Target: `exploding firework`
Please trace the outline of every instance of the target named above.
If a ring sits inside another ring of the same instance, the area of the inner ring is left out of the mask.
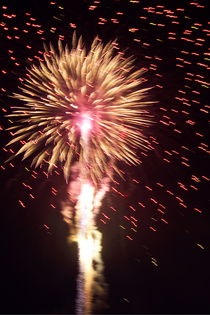
[[[14,111],[9,117],[21,117],[16,126],[11,127],[10,130],[16,129],[15,137],[9,144],[19,141],[23,144],[17,154],[24,153],[24,159],[34,154],[32,165],[38,166],[45,162],[49,164],[48,173],[60,162],[64,167],[64,176],[68,182],[72,161],[78,161],[79,185],[78,195],[76,197],[76,206],[75,239],[78,243],[79,255],[79,273],[77,281],[77,302],[76,310],[77,314],[90,314],[94,294],[104,293],[103,283],[98,280],[96,291],[94,285],[95,273],[98,279],[103,279],[102,275],[103,265],[100,255],[101,247],[101,235],[96,226],[95,219],[98,212],[103,198],[108,188],[108,182],[112,175],[113,171],[120,172],[114,161],[121,160],[130,164],[139,164],[136,152],[137,147],[146,148],[150,145],[143,133],[143,128],[150,124],[149,113],[145,107],[151,102],[143,101],[148,88],[139,89],[139,87],[143,80],[141,76],[144,71],[143,69],[134,71],[133,58],[124,58],[121,53],[114,55],[115,42],[111,42],[104,46],[98,38],[94,40],[87,54],[81,38],[77,41],[74,34],[71,50],[59,42],[57,54],[53,47],[45,48],[44,59],[39,66],[32,66],[21,88],[21,93],[13,96],[23,101],[25,105],[14,107]],[[64,208],[65,217],[69,218],[69,211]],[[71,182],[68,189],[72,191]]]
[[[158,155],[142,152],[138,156],[141,160],[141,171],[136,168],[127,174],[129,179],[128,184],[114,182],[110,184],[111,197],[99,215],[99,224],[107,233],[106,238],[110,239],[110,251],[118,258],[121,249],[113,252],[110,225],[115,227],[115,234],[122,234],[124,241],[123,247],[127,248],[126,255],[129,259],[129,266],[123,263],[124,268],[121,274],[118,268],[119,278],[124,279],[117,285],[118,296],[123,295],[131,301],[136,298],[136,290],[132,291],[134,284],[142,295],[142,299],[128,305],[128,312],[138,312],[144,308],[149,313],[157,313],[157,304],[148,302],[147,290],[141,288],[142,268],[132,268],[131,261],[140,259],[143,265],[148,264],[158,272],[162,278],[167,278],[168,273],[174,268],[176,281],[171,278],[165,287],[172,289],[180,284],[180,278],[186,270],[185,278],[193,281],[185,281],[185,289],[182,298],[173,303],[173,312],[183,311],[183,303],[194,300],[190,305],[193,312],[197,305],[206,312],[208,300],[202,281],[209,269],[206,261],[208,253],[208,210],[206,194],[209,181],[207,156],[209,152],[207,130],[209,109],[208,98],[209,87],[208,72],[209,51],[207,43],[209,38],[209,26],[208,3],[201,0],[176,2],[167,1],[128,1],[122,5],[120,1],[111,1],[108,7],[106,1],[42,1],[38,11],[36,1],[31,1],[30,6],[21,6],[21,1],[3,1],[0,9],[1,19],[1,65],[0,69],[2,102],[1,110],[4,116],[10,110],[6,95],[11,94],[18,81],[22,81],[25,62],[32,64],[43,57],[43,51],[37,49],[43,41],[47,42],[52,38],[69,39],[69,31],[76,29],[88,34],[97,32],[100,36],[105,37],[111,33],[122,39],[137,52],[142,64],[148,68],[148,75],[155,89],[155,96],[161,103],[156,117],[157,127],[150,140]],[[40,170],[26,171],[27,181],[18,182],[18,193],[13,194],[11,173],[17,174],[14,163],[1,166],[1,174],[5,183],[4,188],[10,187],[10,191],[3,189],[1,204],[3,212],[11,220],[10,211],[14,212],[17,206],[19,219],[25,224],[30,208],[42,195],[33,186],[47,176],[45,167]],[[169,312],[167,306],[163,289],[154,291],[161,313]],[[7,292],[3,290],[6,298],[2,298],[2,305],[12,313],[18,313],[14,303],[8,305],[7,298],[11,299],[13,291],[17,298],[17,289]],[[53,233],[54,227],[40,220],[41,237],[46,237]],[[71,168],[69,183],[75,188],[71,190],[71,196],[74,200],[80,189],[80,181],[72,178]],[[27,308],[29,313],[33,312],[30,299],[18,303],[20,313]],[[1,221],[6,230],[5,238],[10,230],[16,241],[15,229],[7,229],[17,224],[11,221]],[[56,208],[55,198],[58,188],[53,184],[51,195],[50,208]],[[49,313],[57,302],[45,299],[44,311]],[[24,263],[17,273],[23,279],[25,274],[25,282],[32,281],[26,274]],[[116,300],[117,310],[125,313],[126,309],[121,300]],[[3,199],[14,200],[14,206],[10,205],[7,212]],[[146,281],[150,286],[154,286],[154,278],[144,274]],[[2,139],[2,153],[10,154],[12,149],[3,147],[4,139]],[[107,270],[114,276],[117,272],[110,263]],[[203,288],[195,299],[195,282],[197,287]],[[188,267],[191,261],[197,262],[195,270]],[[185,256],[180,264],[176,264],[183,252]],[[11,279],[13,289],[20,284]],[[4,281],[7,287],[10,280],[7,276]],[[122,225],[114,224],[115,220],[120,220]],[[4,259],[12,260],[9,253]],[[149,260],[141,259],[141,255],[146,256]],[[40,298],[36,294],[37,306]],[[57,168],[54,173],[60,175]],[[4,120],[0,128],[4,128]],[[42,234],[42,226],[46,235]],[[39,233],[36,228],[33,233]],[[161,287],[162,280],[157,285]],[[174,295],[170,298],[174,301]],[[43,313],[43,302],[41,308]]]
[[[139,89],[143,79],[144,69],[134,70],[133,57],[125,58],[122,53],[114,54],[115,41],[104,45],[96,37],[87,53],[81,37],[78,42],[74,34],[71,50],[59,42],[58,47],[58,54],[51,44],[49,48],[45,47],[44,59],[38,66],[34,65],[30,69],[21,87],[21,93],[15,94],[14,97],[24,101],[24,106],[13,106],[13,113],[8,116],[20,119],[8,130],[15,130],[13,139],[8,144],[20,141],[22,146],[16,155],[24,153],[23,159],[33,155],[32,166],[39,167],[43,162],[47,162],[49,173],[59,163],[63,166],[65,179],[69,179],[71,162],[79,159],[82,165],[87,165],[88,176],[96,185],[105,175],[111,177],[114,171],[120,173],[114,161],[119,160],[131,164],[139,164],[136,154],[136,149],[140,146],[143,150],[149,146],[142,130],[150,124],[150,119],[147,107],[150,102],[144,100],[148,88]],[[81,132],[90,128],[88,160],[82,143]]]

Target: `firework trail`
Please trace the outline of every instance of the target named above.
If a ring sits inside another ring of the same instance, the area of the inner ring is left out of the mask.
[[[76,313],[79,314],[90,314],[96,304],[103,301],[105,297],[105,285],[103,277],[103,264],[101,256],[101,233],[97,229],[95,224],[94,205],[95,201],[98,197],[93,195],[95,194],[94,188],[91,184],[87,183],[82,185],[81,193],[79,198],[77,215],[80,221],[78,227],[77,239],[79,246],[79,273],[77,283],[78,290],[77,290]],[[106,190],[102,188],[103,192],[100,197],[100,201]]]
[[[71,241],[77,241],[79,245],[79,274],[77,280],[77,288],[76,313],[79,314],[89,314],[94,305],[94,309],[106,305],[105,299],[106,297],[106,284],[103,275],[103,271],[104,267],[101,255],[102,244],[101,246],[102,235],[98,230],[95,221],[103,199],[106,193],[109,189],[109,181],[108,177],[103,180],[100,188],[95,189],[92,184],[87,182],[81,185],[81,178],[78,176],[76,180],[75,178],[70,182],[68,191],[70,200],[77,203],[76,207],[77,209],[76,215],[77,217],[76,224],[73,223],[73,210],[68,204],[64,204],[62,213],[63,213],[65,221],[70,225],[71,231],[69,239]],[[80,166],[76,163],[70,170],[76,174],[77,174]]]
[[[36,168],[44,163],[48,163],[48,172],[52,171],[58,165],[62,165],[66,181],[69,182],[71,165],[77,160],[79,168],[79,174],[76,200],[75,237],[78,243],[79,253],[79,273],[77,281],[78,289],[76,310],[77,314],[91,314],[94,293],[94,279],[102,277],[103,264],[100,256],[101,246],[101,235],[96,227],[95,220],[103,198],[108,188],[108,181],[113,178],[113,172],[121,174],[116,162],[119,160],[129,164],[138,164],[139,162],[136,152],[137,148],[147,149],[150,145],[144,135],[144,128],[150,125],[150,117],[147,108],[149,103],[144,100],[148,88],[140,89],[139,87],[142,82],[143,69],[134,71],[133,58],[125,58],[122,53],[114,54],[115,41],[103,45],[97,37],[93,42],[90,49],[87,53],[81,38],[77,41],[74,34],[71,50],[59,42],[57,54],[53,47],[45,48],[44,59],[39,66],[32,65],[21,87],[21,93],[13,95],[24,102],[23,106],[14,107],[13,113],[9,115],[10,118],[15,117],[18,123],[8,130],[15,130],[14,139],[10,141],[8,145],[19,141],[22,145],[16,155],[24,153],[23,160],[34,154],[32,163]],[[104,292],[99,280],[98,285],[98,291]]]
[[[81,118],[79,125],[81,133],[81,145],[83,149],[84,158],[80,166],[80,173],[81,189],[77,204],[77,210],[76,217],[77,239],[79,250],[79,273],[77,281],[77,290],[76,313],[79,315],[86,314],[90,314],[92,309],[91,305],[92,299],[93,271],[93,262],[95,250],[94,231],[94,216],[93,218],[94,196],[95,190],[93,185],[89,181],[88,169],[89,153],[89,143],[90,131],[92,128],[91,118],[87,114],[83,114]]]

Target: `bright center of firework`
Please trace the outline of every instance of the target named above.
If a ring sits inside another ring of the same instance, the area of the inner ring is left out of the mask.
[[[78,124],[81,131],[81,134],[84,135],[88,134],[89,132],[92,128],[92,119],[89,115],[85,113],[86,114],[82,114],[81,117],[80,122]]]

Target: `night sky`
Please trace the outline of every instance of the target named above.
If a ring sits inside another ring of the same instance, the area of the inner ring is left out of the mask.
[[[31,0],[26,3],[20,0],[8,1],[2,0],[0,4],[0,72],[1,122],[0,126],[1,144],[0,174],[2,183],[0,220],[1,242],[1,296],[0,313],[19,314],[74,314],[76,290],[76,278],[78,270],[76,245],[67,243],[68,227],[61,214],[62,202],[67,199],[66,186],[61,169],[57,169],[48,177],[45,168],[32,170],[30,158],[22,162],[20,158],[4,163],[17,149],[16,145],[9,147],[4,146],[13,137],[6,129],[11,125],[5,116],[18,101],[10,97],[17,89],[31,64],[38,64],[43,54],[43,42],[56,44],[59,39],[70,45],[73,31],[82,36],[88,48],[97,34],[104,43],[117,38],[121,52],[125,51],[126,56],[135,55],[135,69],[146,68],[144,87],[152,87],[148,99],[155,102],[150,109],[154,123],[146,132],[153,149],[146,152],[138,152],[141,163],[139,167],[120,165],[125,179],[116,177],[103,202],[97,225],[103,236],[103,259],[105,266],[104,274],[108,286],[107,305],[96,310],[94,314],[194,314],[210,312],[209,246],[210,232],[209,199],[208,190],[210,177],[208,156],[209,88],[208,75],[210,56],[208,41],[210,34],[208,1],[118,0],[97,1],[85,0],[41,1]]]

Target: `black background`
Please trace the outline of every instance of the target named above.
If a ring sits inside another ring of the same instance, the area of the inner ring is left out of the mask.
[[[1,313],[42,313],[50,314],[73,313],[76,293],[76,277],[78,270],[76,245],[67,243],[68,228],[61,215],[61,201],[66,199],[66,185],[61,174],[54,174],[47,178],[41,170],[36,170],[37,174],[30,170],[30,161],[21,162],[20,157],[13,161],[12,165],[3,163],[11,154],[5,145],[12,137],[6,129],[9,124],[4,116],[17,101],[8,96],[17,91],[20,80],[31,63],[37,63],[43,48],[43,41],[56,44],[60,34],[64,36],[64,42],[71,44],[71,38],[76,25],[77,34],[82,34],[85,43],[88,47],[97,33],[104,42],[117,38],[121,50],[127,49],[126,54],[136,56],[135,68],[144,67],[148,69],[145,86],[154,86],[150,93],[150,98],[159,102],[150,108],[156,122],[147,132],[157,143],[152,142],[154,149],[145,156],[138,152],[143,164],[139,167],[131,167],[121,166],[126,175],[124,181],[118,178],[119,184],[113,183],[104,201],[97,225],[103,234],[103,258],[105,266],[104,274],[108,285],[107,308],[101,308],[97,313],[109,314],[210,313],[209,254],[209,226],[208,175],[209,165],[207,149],[208,91],[209,50],[207,46],[209,30],[207,1],[124,1],[120,0],[100,1],[77,0],[73,1],[8,1],[3,0],[1,4],[0,57],[2,122],[1,127],[1,183],[2,181],[1,196],[0,228],[1,234]],[[138,224],[137,232],[132,230],[133,225],[125,217],[134,216]],[[159,210],[164,208],[154,203],[151,198],[156,200],[166,208],[164,216]],[[105,220],[104,213],[110,218],[105,225],[101,220]],[[52,186],[57,190],[57,196],[52,195]],[[183,199],[182,206],[176,197]],[[123,198],[113,188],[124,194]],[[140,206],[138,202],[144,203],[145,207]],[[34,195],[35,199],[30,198],[30,193]],[[43,30],[42,35],[36,32]],[[116,207],[115,212],[110,207]],[[129,207],[135,207],[136,211]]]

